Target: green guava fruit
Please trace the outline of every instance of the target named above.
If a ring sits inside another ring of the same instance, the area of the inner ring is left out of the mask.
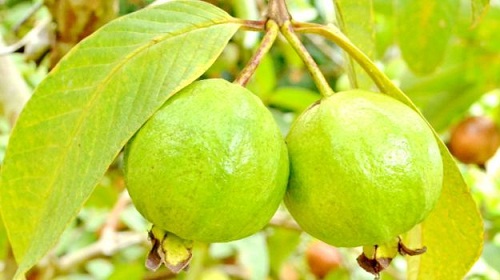
[[[194,82],[169,99],[146,123],[126,146],[124,171],[127,188],[134,204],[140,213],[157,227],[174,234],[184,239],[207,242],[222,242],[239,239],[251,235],[264,227],[277,209],[286,191],[289,165],[286,147],[283,137],[271,114],[258,98],[245,88],[220,79],[211,79]]]
[[[288,147],[290,163],[290,173],[289,186],[284,200],[287,207],[294,218],[303,229],[313,236],[335,246],[351,247],[384,243],[398,235],[409,230],[424,219],[434,207],[441,193],[443,177],[443,167],[439,148],[432,132],[425,121],[414,111],[402,103],[386,95],[359,90],[352,90],[335,94],[314,105],[302,114],[294,123],[286,139]]]

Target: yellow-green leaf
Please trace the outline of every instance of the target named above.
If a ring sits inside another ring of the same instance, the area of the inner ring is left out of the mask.
[[[319,100],[321,97],[318,93],[305,88],[295,87],[280,87],[270,94],[266,103],[271,106],[280,108],[284,110],[289,110],[294,112],[299,113],[303,111],[313,103]]]
[[[461,1],[457,0],[423,1],[419,0],[397,0],[395,7],[397,37],[402,53],[403,57],[413,71],[420,74],[425,74],[434,71],[436,67],[440,65],[444,57],[458,13]]]
[[[7,238],[5,229],[2,217],[0,212],[0,259],[4,259],[4,258],[6,254],[7,244]]]
[[[414,249],[424,246],[428,248],[426,253],[418,256],[408,257],[408,279],[463,279],[482,252],[483,238],[482,231],[483,225],[474,201],[454,161],[446,150],[445,146],[441,145],[445,167],[445,180],[441,197],[436,207],[422,224],[413,229],[408,235],[407,244]]]
[[[477,26],[483,17],[486,13],[490,5],[488,0],[471,0],[472,18],[472,25],[473,27]]]
[[[337,20],[342,31],[360,49],[370,58],[373,59],[375,54],[375,18],[373,4],[373,0],[337,0],[335,1],[337,16]],[[359,65],[352,63],[348,63],[348,72],[352,87],[357,88],[370,89],[373,85],[373,83],[367,74],[362,69]],[[346,55],[347,60],[352,62],[352,58],[350,56]]]

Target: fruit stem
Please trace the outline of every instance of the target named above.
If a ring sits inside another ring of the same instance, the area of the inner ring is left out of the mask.
[[[279,27],[281,27],[287,22],[291,20],[291,17],[287,7],[286,4],[285,0],[269,0],[268,5],[268,18],[273,20],[277,23]]]
[[[297,36],[295,32],[292,24],[290,21],[286,21],[280,28],[281,32],[305,64],[313,79],[318,89],[322,96],[326,97],[330,96],[334,94],[334,92],[331,88],[320,70],[318,66],[305,47]]]
[[[295,23],[294,26],[295,31],[301,33],[311,33],[320,35],[334,42],[352,57],[356,60],[358,64],[362,67],[371,78],[380,90],[381,91],[403,102],[414,110],[418,110],[406,95],[396,86],[392,82],[362,51],[358,48],[336,27],[332,25],[325,26],[323,25],[312,23],[304,23]]]
[[[239,76],[235,79],[234,83],[238,84],[245,87],[256,70],[262,59],[268,52],[274,43],[277,37],[279,30],[277,23],[273,20],[268,20],[266,24],[266,32],[258,48],[250,60],[241,72]]]

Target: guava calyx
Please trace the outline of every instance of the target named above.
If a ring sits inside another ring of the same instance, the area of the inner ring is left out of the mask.
[[[152,244],[152,248],[148,254],[145,265],[150,271],[155,271],[163,264],[174,273],[177,273],[183,270],[187,270],[192,256],[193,241],[183,239],[172,233],[163,230],[153,225],[151,229],[148,233],[148,237]]]
[[[363,247],[363,252],[359,255],[357,259],[358,265],[366,271],[374,275],[376,280],[380,278],[380,272],[387,268],[398,253],[403,256],[407,255],[412,256],[419,255],[424,253],[428,250],[425,246],[421,248],[415,249],[410,249],[403,243],[401,238],[397,237],[389,242],[382,245],[366,246]]]

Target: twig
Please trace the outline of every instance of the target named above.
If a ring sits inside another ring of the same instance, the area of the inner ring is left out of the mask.
[[[131,202],[131,199],[126,190],[124,190],[119,196],[115,204],[109,214],[103,226],[100,231],[100,236],[104,236],[110,232],[113,232],[117,230],[119,223],[121,214]]]
[[[96,242],[75,252],[62,257],[57,261],[57,268],[61,271],[68,271],[77,265],[99,256],[109,256],[127,247],[148,242],[147,241],[146,234],[134,232],[117,232],[105,239],[100,239]]]
[[[234,82],[234,83],[238,84],[242,86],[246,86],[246,85],[256,70],[262,59],[269,51],[277,37],[279,29],[277,25],[273,20],[269,20],[266,25],[266,32],[263,39],[260,44],[257,50],[244,68]]]
[[[7,56],[0,56],[0,105],[3,109],[3,113],[7,118],[11,126],[12,127],[16,121],[19,114],[30,97],[31,95],[31,90],[22,76],[11,57]],[[0,34],[0,49],[2,48],[3,44],[2,36]]]
[[[127,247],[147,242],[147,236],[145,233],[129,232],[117,232],[121,214],[130,203],[131,199],[125,189],[120,195],[101,230],[101,234],[100,239],[96,242],[71,254],[61,257],[56,264],[57,268],[62,271],[67,271],[71,268],[90,259],[103,255],[104,256],[110,256],[116,252]]]
[[[246,269],[245,268],[245,267],[238,265],[234,265],[222,264],[217,266],[219,268],[218,269],[222,270],[225,274],[231,277],[239,279],[249,279],[251,276],[251,272]]]
[[[41,21],[22,38],[18,41],[8,46],[0,46],[0,56],[9,55],[28,44],[32,39],[37,37],[39,33],[43,31],[50,23],[50,19],[44,19]]]
[[[21,26],[25,23],[38,11],[43,7],[43,1],[42,1],[35,3],[30,9],[27,14],[22,17],[13,27],[13,31],[17,34],[18,33]]]

